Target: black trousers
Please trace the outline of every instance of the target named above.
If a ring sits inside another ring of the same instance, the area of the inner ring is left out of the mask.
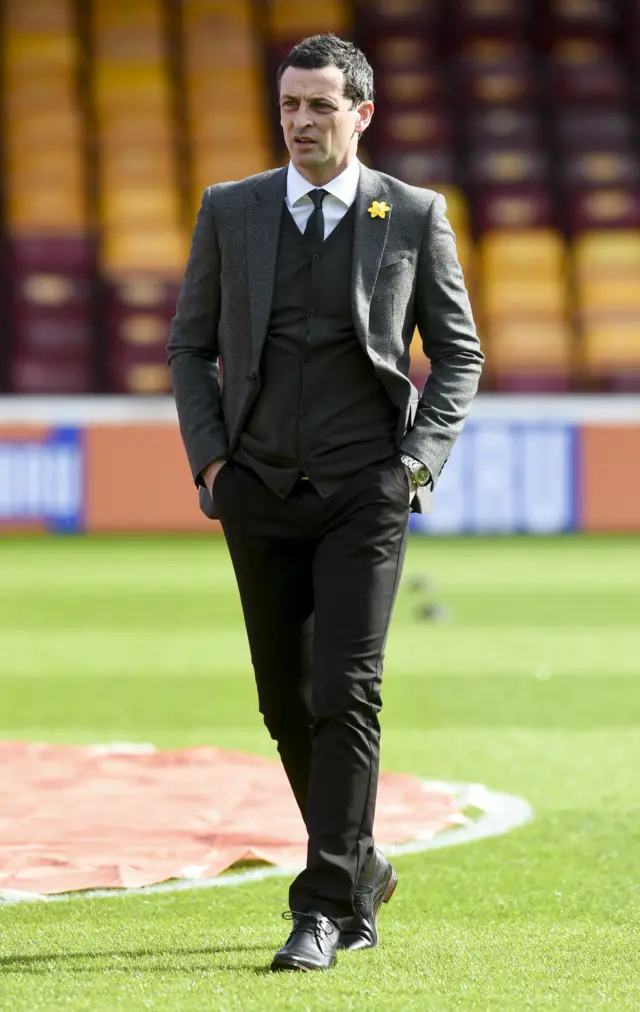
[[[238,583],[257,686],[260,711],[277,748],[308,831],[307,867],[291,884],[289,900],[292,911],[318,910],[343,928],[354,912],[352,894],[371,851],[379,762],[382,661],[388,628],[404,557],[409,511],[409,489],[406,471],[398,456],[358,471],[335,495],[323,500],[308,481],[300,480],[286,499],[279,498],[251,470],[230,460],[215,481],[214,496]]]

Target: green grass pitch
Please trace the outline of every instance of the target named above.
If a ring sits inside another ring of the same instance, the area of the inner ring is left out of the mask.
[[[238,887],[146,896],[0,907],[0,1008],[5,1012],[191,1010],[339,1010],[520,1012],[524,1010],[640,1009],[640,539],[413,539],[387,650],[384,689],[382,768],[433,778],[478,782],[525,798],[536,808],[536,821],[499,838],[396,859],[401,882],[393,901],[382,913],[380,949],[343,955],[330,975],[275,975],[266,971],[272,954],[285,938],[286,878]],[[6,539],[0,542],[0,734],[4,737],[57,742],[150,741],[163,748],[210,744],[276,756],[257,711],[237,595],[223,541],[214,538]],[[435,580],[435,597],[450,609],[450,621],[435,626],[415,618],[422,595],[410,589],[409,575],[424,573]]]

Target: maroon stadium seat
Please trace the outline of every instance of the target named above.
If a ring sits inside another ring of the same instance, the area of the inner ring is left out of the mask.
[[[94,392],[93,377],[93,367],[91,361],[85,358],[65,358],[61,356],[44,356],[19,352],[12,358],[11,373],[11,389],[15,394],[36,395],[44,394],[65,395],[87,395]]]
[[[440,110],[425,108],[420,109],[404,108],[397,108],[394,114],[387,116],[381,114],[371,128],[378,150],[389,152],[398,150],[406,151],[449,148],[452,140],[451,122],[447,114]]]
[[[602,187],[635,186],[640,185],[640,158],[634,152],[622,152],[594,150],[582,152],[573,152],[566,155],[561,168],[563,180],[566,186],[573,188]]]
[[[587,107],[567,108],[559,110],[555,119],[555,135],[558,146],[568,151],[608,150],[613,151],[626,151],[634,146],[636,130],[632,117],[623,107],[593,108]]]
[[[497,104],[530,105],[537,93],[537,81],[528,52],[518,40],[511,38],[486,37],[473,39],[460,51],[457,62],[457,97],[460,102],[466,104]]]
[[[456,185],[457,160],[451,150],[442,150],[431,150],[401,151],[380,153],[375,162],[377,168],[410,184],[417,186],[432,187]]]
[[[109,287],[107,301],[108,369],[110,389],[125,393],[163,393],[169,390],[168,372],[165,367],[165,347],[179,289],[177,284],[142,278],[127,283],[113,284]]]
[[[431,39],[427,36],[419,32],[403,30],[388,33],[384,32],[380,33],[376,30],[375,36],[366,48],[368,57],[375,68],[377,77],[389,72],[411,69],[423,69],[430,66],[434,59],[434,48]]]
[[[12,301],[12,346],[13,352],[12,387],[16,393],[64,393],[89,392],[92,386],[94,353],[94,333],[93,292],[90,276],[51,270],[45,271],[14,274]],[[46,377],[52,378],[53,386],[49,389],[44,381]]]
[[[627,84],[624,72],[611,49],[600,41],[582,36],[558,40],[554,45],[549,57],[549,71],[548,80],[549,94],[555,103],[563,105],[583,103],[594,103],[611,105],[623,102],[627,96]]]
[[[474,108],[469,110],[465,125],[465,136],[472,146],[492,148],[507,147],[538,147],[542,141],[539,116],[531,109],[499,105],[492,107],[478,109]]]
[[[477,234],[496,229],[515,229],[519,230],[542,227],[547,228],[555,226],[556,220],[552,195],[546,187],[536,184],[527,186],[497,187],[479,189],[475,192],[472,208],[474,227]]]
[[[482,186],[544,183],[549,177],[549,165],[546,152],[539,148],[484,148],[472,149],[469,154],[468,167],[468,177],[473,184]]]
[[[587,35],[595,38],[610,39],[618,24],[617,2],[609,0],[538,0],[536,18],[539,28],[538,37],[544,48],[549,48],[559,36],[576,35]]]
[[[583,231],[609,228],[614,229],[640,229],[640,187],[614,187],[589,190],[576,190],[572,192],[570,205],[570,227],[575,234]]]
[[[461,37],[486,33],[511,35],[522,32],[527,28],[530,14],[529,4],[520,0],[494,0],[490,4],[485,0],[457,0],[446,13],[449,31],[454,35]]]
[[[353,0],[353,8],[358,29],[359,38],[374,25],[376,33],[399,27],[423,27],[432,25],[438,19],[440,4],[440,0]]]
[[[52,235],[32,233],[13,234],[10,241],[10,253],[12,269],[18,272],[37,271],[58,271],[78,274],[92,274],[95,269],[96,255],[95,240],[85,235]]]
[[[441,71],[434,67],[395,69],[377,73],[376,78],[376,102],[378,115],[388,109],[391,114],[400,106],[421,107],[437,102],[442,98],[446,90]]]

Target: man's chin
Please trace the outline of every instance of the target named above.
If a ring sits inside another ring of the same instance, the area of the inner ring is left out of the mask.
[[[321,151],[314,146],[309,148],[296,148],[290,154],[295,166],[298,160],[301,164],[308,165],[321,165],[325,160]]]

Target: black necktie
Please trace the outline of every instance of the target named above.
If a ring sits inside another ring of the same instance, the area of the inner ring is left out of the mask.
[[[304,233],[306,238],[315,244],[324,242],[324,230],[325,226],[322,205],[324,198],[327,194],[327,191],[323,189],[314,189],[309,192],[309,196],[313,202],[314,208],[307,221]]]

